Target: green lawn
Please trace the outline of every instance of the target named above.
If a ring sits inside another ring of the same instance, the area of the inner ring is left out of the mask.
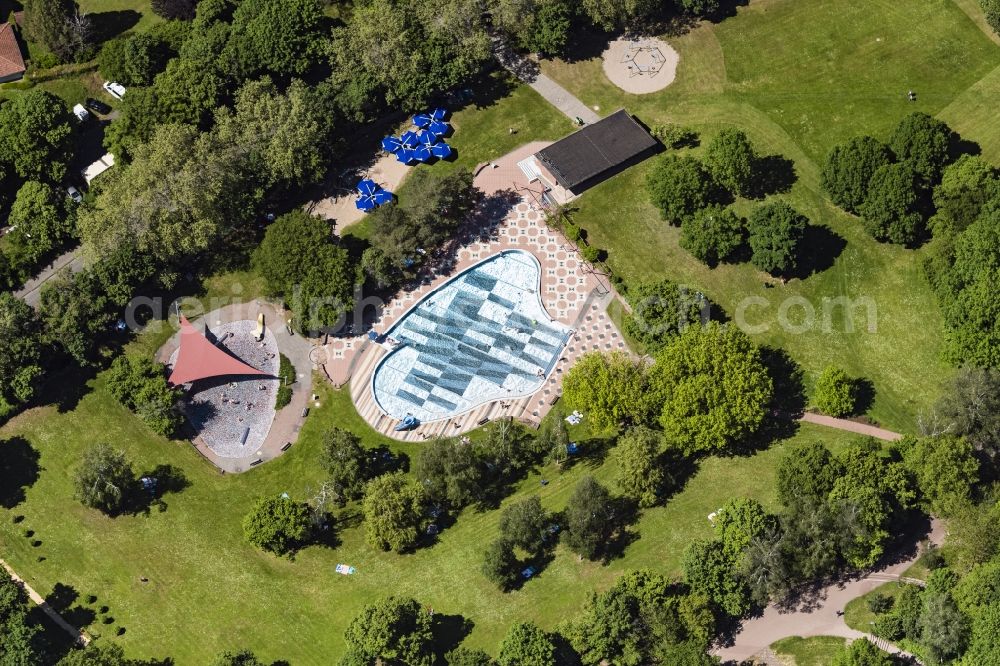
[[[952,370],[941,361],[942,320],[919,266],[923,252],[874,243],[855,220],[830,204],[820,190],[819,173],[823,157],[832,145],[862,131],[884,136],[900,117],[917,109],[942,116],[967,138],[981,143],[985,154],[1000,164],[1000,132],[995,122],[995,99],[1000,87],[1000,51],[975,22],[976,7],[945,0],[856,3],[849,0],[760,0],[739,9],[739,15],[716,24],[703,24],[684,36],[669,39],[681,56],[676,82],[661,92],[643,96],[626,94],[606,80],[598,57],[573,62],[545,61],[542,69],[590,105],[598,105],[604,114],[623,106],[649,125],[670,121],[689,125],[701,132],[703,145],[722,127],[735,126],[747,130],[763,155],[780,154],[794,161],[797,181],[785,198],[825,231],[813,245],[818,273],[771,288],[765,275],[748,264],[724,265],[711,271],[678,247],[678,230],[664,225],[646,199],[643,183],[650,161],[589,191],[578,202],[577,222],[590,232],[592,243],[609,250],[611,267],[628,282],[664,275],[704,291],[732,316],[747,297],[766,299],[768,306],[751,306],[745,320],[770,327],[754,336],[759,342],[782,347],[804,366],[808,385],[828,363],[873,381],[878,395],[868,414],[891,429],[914,430],[916,416],[937,398]],[[830,327],[823,327],[824,299],[869,298],[876,307],[875,333],[867,332],[868,312],[859,308],[849,331],[839,308],[833,309]],[[793,330],[803,319],[803,305],[793,305],[789,312],[790,328],[779,325],[778,309],[787,298],[805,299],[816,314],[816,324],[803,334]],[[740,200],[735,208],[746,215],[757,203]],[[904,99],[909,88],[918,92],[917,104]]]
[[[839,637],[823,636],[804,638],[796,636],[780,640],[772,644],[769,648],[779,657],[790,660],[789,666],[830,666],[833,657],[839,649],[845,645],[846,640]]]
[[[867,593],[850,601],[845,607],[844,621],[851,628],[868,633],[872,633],[872,625],[878,616],[870,610],[867,604],[867,600],[877,594],[881,594],[896,599],[907,584],[896,582],[886,582]],[[899,648],[916,655],[921,655],[923,651],[920,645],[907,639],[903,639],[895,643]],[[911,570],[907,570],[907,575],[911,575]]]
[[[334,423],[359,433],[369,445],[383,442],[355,413],[347,394],[320,387],[321,407],[312,411],[298,443],[283,457],[243,475],[220,475],[187,444],[157,439],[110,397],[99,380],[70,412],[47,406],[26,412],[1,429],[0,457],[16,438],[24,438],[40,456],[41,477],[26,490],[26,499],[12,510],[0,509],[0,551],[44,595],[57,583],[73,586],[82,601],[91,593],[99,598],[93,606],[108,605],[115,623],[91,627],[138,656],[173,657],[179,665],[204,663],[218,650],[247,644],[268,659],[286,658],[293,663],[325,663],[343,650],[342,635],[347,623],[366,601],[388,592],[410,595],[444,613],[459,613],[476,623],[468,642],[493,651],[511,622],[528,617],[549,628],[577,612],[592,590],[606,589],[623,570],[642,566],[677,575],[682,548],[693,538],[710,534],[706,516],[731,496],[746,495],[773,506],[775,460],[794,442],[821,439],[838,449],[850,439],[844,434],[806,426],[793,438],[747,458],[708,458],[697,473],[665,507],[646,511],[634,528],[639,537],[620,559],[607,566],[581,561],[560,547],[552,564],[521,590],[503,596],[478,573],[480,550],[495,535],[499,512],[465,511],[435,546],[404,556],[378,552],[365,544],[355,507],[342,515],[337,548],[309,547],[291,561],[256,552],[243,541],[239,521],[254,497],[286,491],[298,499],[322,478],[317,462],[319,432]],[[110,519],[82,507],[72,497],[72,474],[83,448],[103,440],[126,449],[140,472],[165,463],[180,469],[191,485],[179,494],[166,496],[167,511]],[[562,509],[578,477],[589,473],[613,485],[617,461],[613,450],[603,459],[585,460],[561,475],[550,469],[540,471],[551,481],[544,488],[536,471],[518,486],[516,496],[539,492],[547,508]],[[356,566],[359,574],[349,578],[335,575],[332,568],[340,561]],[[413,457],[420,446],[389,444]],[[127,630],[121,638],[110,638],[120,625]],[[24,529],[35,530],[31,540],[22,536]],[[13,524],[14,515],[25,515],[23,523]]]

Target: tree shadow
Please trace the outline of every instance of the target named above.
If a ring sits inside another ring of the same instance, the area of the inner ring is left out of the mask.
[[[717,10],[705,18],[714,23],[718,23],[728,18],[736,16],[739,7],[748,6],[750,0],[720,0],[718,4]]]
[[[439,663],[443,663],[442,657],[455,648],[465,639],[475,626],[473,621],[467,619],[460,615],[452,615],[433,613],[432,632],[434,639],[434,644]]]
[[[874,385],[872,381],[866,378],[857,378],[853,380],[853,391],[855,402],[854,415],[865,414],[871,408],[875,398],[876,393]]]
[[[659,454],[657,458],[658,467],[666,471],[667,478],[660,496],[660,504],[664,503],[681,492],[689,481],[697,472],[700,466],[698,459],[693,456],[685,455],[683,451],[677,448],[669,448]]]
[[[153,469],[140,474],[129,494],[129,499],[122,513],[137,514],[143,513],[148,514],[152,506],[156,506],[160,512],[166,511],[168,506],[163,497],[169,493],[179,493],[189,487],[190,483],[181,469],[169,464],[160,464]]]
[[[756,199],[762,199],[771,194],[787,193],[798,179],[793,161],[781,155],[776,154],[759,157],[754,166],[754,177],[746,194],[747,198]]]
[[[44,599],[44,603],[60,614],[69,623],[75,627],[83,627],[92,623],[96,618],[96,614],[93,610],[76,603],[79,598],[79,593],[72,586],[57,582],[54,586],[52,592]]]
[[[41,469],[39,463],[40,455],[25,438],[15,437],[0,442],[0,507],[11,510],[26,499],[25,490],[33,485],[39,477]]]
[[[27,614],[29,623],[42,629],[31,640],[36,653],[43,655],[48,659],[47,663],[56,663],[70,652],[75,646],[74,639],[51,619],[44,611],[42,607],[32,605]]]
[[[133,10],[121,10],[89,14],[93,33],[93,41],[98,44],[118,36],[137,25],[142,15]]]
[[[601,560],[605,565],[614,560],[623,557],[628,546],[638,540],[641,536],[639,532],[629,529],[638,520],[639,514],[638,505],[629,498],[621,497],[614,497],[611,502],[614,519],[616,523],[616,529],[614,533],[602,549]]]
[[[822,272],[830,268],[847,245],[847,241],[826,226],[810,224],[806,226],[804,234],[799,246],[796,267],[788,273],[785,277],[804,279],[814,274]]]
[[[981,145],[972,140],[963,138],[958,132],[952,132],[949,137],[948,156],[948,161],[952,162],[964,155],[982,155],[982,150]]]
[[[571,31],[568,35],[566,46],[560,58],[568,63],[575,63],[600,57],[607,48],[612,38],[611,34],[595,29],[591,26],[586,26]]]
[[[802,414],[807,403],[803,368],[784,350],[776,347],[762,346],[761,351],[762,361],[772,380],[773,386],[773,397],[771,401],[771,408],[796,417]]]

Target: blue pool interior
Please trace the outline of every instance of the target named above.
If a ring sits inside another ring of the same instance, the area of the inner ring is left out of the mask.
[[[522,250],[510,250],[494,256],[461,273],[424,298],[385,334],[400,344],[377,365],[372,382],[375,400],[383,411],[397,420],[411,414],[424,423],[449,418],[492,400],[521,397],[537,392],[561,355],[572,330],[550,319],[542,306],[537,292],[540,280],[540,266],[534,256]]]

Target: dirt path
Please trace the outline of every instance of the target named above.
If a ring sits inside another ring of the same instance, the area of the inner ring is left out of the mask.
[[[0,566],[5,569],[14,581],[21,584],[27,593],[31,601],[40,607],[43,612],[55,623],[73,637],[76,642],[80,645],[85,646],[91,641],[90,637],[70,624],[46,602],[44,598],[20,577],[17,574],[6,562],[0,559]]]
[[[807,412],[798,419],[801,421],[865,435],[888,441],[895,441],[902,438],[902,434],[877,427],[845,419]]]
[[[775,641],[788,637],[837,636],[851,639],[868,638],[888,651],[910,656],[884,640],[848,627],[841,614],[848,602],[867,593],[886,582],[901,579],[902,575],[919,557],[919,548],[915,548],[914,554],[905,560],[872,572],[864,578],[830,585],[818,591],[814,602],[804,609],[791,611],[780,609],[773,604],[769,605],[760,616],[745,621],[730,646],[716,649],[713,653],[724,660],[739,662],[765,651]],[[927,540],[939,546],[943,540],[944,534],[943,524],[934,519]]]

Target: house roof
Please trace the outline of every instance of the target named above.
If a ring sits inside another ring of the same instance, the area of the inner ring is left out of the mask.
[[[181,315],[180,322],[180,349],[168,381],[175,387],[201,379],[231,375],[242,375],[269,376],[268,374],[245,363],[212,343]]]
[[[632,116],[622,109],[594,123],[587,126],[539,151],[536,155],[561,186],[571,190],[597,176],[624,164],[656,146],[658,142]]]
[[[18,74],[22,74],[25,70],[25,65],[19,44],[12,25],[8,23],[2,23],[0,26],[0,78]]]

